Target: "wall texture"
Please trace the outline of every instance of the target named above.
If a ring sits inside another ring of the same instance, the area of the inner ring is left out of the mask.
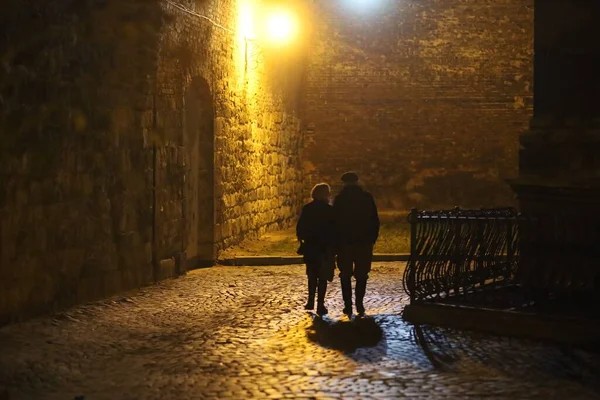
[[[0,8],[0,170],[0,322],[93,299],[155,281],[182,272],[181,254],[190,249],[192,258],[214,258],[218,251],[247,237],[289,224],[300,206],[301,170],[297,150],[301,139],[295,108],[300,70],[287,68],[297,60],[292,55],[276,65],[270,62],[268,53],[246,48],[238,33],[240,9],[252,5],[241,0],[182,1],[178,7],[169,2],[135,0],[30,2],[8,0]],[[226,29],[218,28],[193,13],[204,14]],[[208,225],[190,226],[191,217]]]
[[[1,53],[4,57],[1,71],[0,162],[0,321],[26,314],[41,312],[147,283],[155,279],[152,264],[152,193],[147,149],[143,145],[142,120],[145,111],[152,107],[144,101],[151,88],[147,79],[156,66],[157,36],[164,18],[155,2],[96,3],[89,1],[28,2],[8,1],[0,5]]]
[[[393,208],[465,206],[471,207],[513,204],[513,195],[503,179],[517,176],[518,135],[526,129],[532,112],[533,0],[414,0],[398,1],[378,0],[368,3],[374,6],[360,10],[351,1],[333,0],[315,3],[316,24],[304,100],[305,130],[304,166],[307,186],[323,180],[337,184],[341,173],[349,169],[357,170],[378,199],[380,206]]]
[[[159,95],[159,129],[170,120],[179,121],[181,104],[177,103],[181,96],[166,102],[160,100],[169,99],[164,93],[181,93],[186,91],[194,80],[200,78],[207,82],[214,99],[214,159],[215,163],[214,194],[215,239],[218,249],[223,249],[248,236],[256,236],[268,230],[288,226],[296,215],[301,199],[302,169],[298,151],[301,139],[297,110],[304,62],[301,49],[290,54],[265,48],[251,42],[246,44],[243,35],[245,13],[260,2],[247,0],[215,0],[195,3],[195,8],[200,14],[209,16],[234,33],[213,26],[172,6],[167,9],[178,17],[171,30],[163,39],[162,54],[159,82],[163,95]],[[171,80],[183,76],[183,81]]]

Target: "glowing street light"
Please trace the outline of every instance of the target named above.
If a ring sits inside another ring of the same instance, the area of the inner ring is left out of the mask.
[[[297,32],[297,22],[293,14],[286,10],[278,10],[267,14],[266,21],[266,27],[267,39],[271,41],[279,44],[292,41]]]
[[[265,40],[278,45],[286,44],[294,40],[298,31],[298,23],[296,17],[291,11],[283,9],[274,9],[276,10],[271,10],[265,13],[264,19],[265,23],[264,30],[265,28],[264,36]]]
[[[348,7],[363,12],[370,12],[383,9],[387,1],[381,0],[345,0]]]

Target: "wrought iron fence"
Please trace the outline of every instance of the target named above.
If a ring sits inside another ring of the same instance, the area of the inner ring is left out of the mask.
[[[405,290],[411,295],[411,301],[424,300],[432,300],[460,295],[464,296],[471,295],[485,286],[504,286],[512,284],[515,272],[517,253],[517,211],[511,208],[499,209],[465,210],[457,208],[452,210],[430,211],[413,210],[409,215],[411,226],[411,255],[405,273],[404,280]]]
[[[583,303],[587,303],[596,296],[600,287],[600,221],[596,218],[579,217],[568,215],[555,215],[528,217],[518,214],[514,208],[470,210],[455,209],[451,210],[429,211],[412,210],[408,217],[411,227],[411,255],[404,274],[404,287],[412,301],[434,301],[479,302],[479,305],[509,307],[531,305],[542,306],[560,297],[563,304]]]

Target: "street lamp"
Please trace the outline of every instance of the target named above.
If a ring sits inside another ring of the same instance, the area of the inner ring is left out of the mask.
[[[352,8],[356,10],[368,12],[377,10],[383,7],[386,0],[344,0],[348,8]]]
[[[296,17],[291,11],[284,9],[275,9],[273,10],[268,10],[265,14],[264,18],[265,24],[265,31],[264,36],[265,40],[273,44],[278,45],[287,44],[294,40],[298,30],[298,23]]]
[[[283,1],[270,1],[266,3],[260,0],[238,0],[238,16],[235,36],[238,41],[238,60],[236,64],[241,67],[239,71],[243,81],[247,79],[246,73],[250,70],[255,69],[258,64],[258,60],[273,59],[281,56],[282,52],[286,54],[292,54],[296,49],[302,29],[302,9]]]

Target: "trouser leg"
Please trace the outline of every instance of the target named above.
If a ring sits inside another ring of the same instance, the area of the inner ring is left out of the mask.
[[[308,296],[307,303],[305,309],[313,309],[314,307],[315,296],[317,288],[318,276],[315,271],[312,265],[308,264],[307,265],[308,289]]]
[[[355,296],[357,312],[362,315],[365,310],[363,303],[366,292],[367,281],[369,276],[368,275],[371,269],[373,246],[369,244],[357,246],[355,277],[356,281]]]
[[[325,297],[327,289],[328,283],[326,279],[319,279],[318,284],[318,293],[317,304],[320,306],[324,305]]]
[[[308,299],[307,303],[308,305],[312,305],[314,306],[315,297],[317,286],[317,281],[316,277],[309,277],[308,280]]]
[[[317,314],[321,316],[326,314],[329,312],[328,311],[324,304],[325,296],[327,288],[328,283],[326,279],[319,279],[318,286],[318,297]]]
[[[352,310],[352,293],[351,278],[353,274],[353,270],[354,262],[352,248],[347,245],[339,250],[338,257],[338,267],[340,270],[340,278],[343,301],[344,301],[344,313],[351,314]]]
[[[341,285],[342,295],[345,307],[347,308],[351,308],[353,303],[352,298],[352,293],[351,278],[347,277],[341,277],[340,282],[341,280]]]
[[[366,291],[367,281],[367,279],[362,278],[364,279],[357,279],[356,281],[355,294],[356,306],[357,312],[362,315],[365,311],[365,310],[363,302]]]

